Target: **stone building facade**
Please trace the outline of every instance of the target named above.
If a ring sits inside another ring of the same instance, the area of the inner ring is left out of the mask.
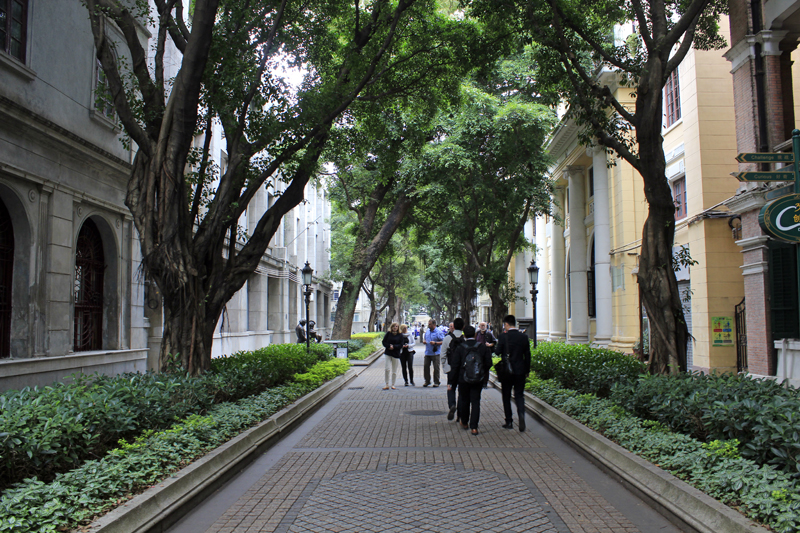
[[[725,55],[729,62],[734,94],[736,143],[738,152],[770,152],[791,151],[791,133],[798,125],[797,120],[799,103],[797,67],[793,66],[800,33],[800,2],[793,0],[730,0],[729,5],[730,48]],[[798,313],[797,262],[795,246],[776,241],[764,233],[758,223],[759,210],[771,199],[789,192],[786,182],[743,183],[725,204],[741,216],[741,238],[737,242],[743,257],[742,274],[744,285],[746,355],[749,371],[757,375],[800,380],[800,317]],[[757,169],[755,165],[740,164],[739,171],[769,170],[769,164]]]
[[[77,371],[111,374],[155,368],[161,329],[160,297],[141,270],[138,237],[124,202],[133,153],[124,147],[112,107],[95,91],[103,73],[99,70],[85,6],[71,0],[3,0],[0,33],[0,320],[0,390],[49,384]],[[298,270],[307,260],[315,271],[310,312],[323,334],[330,325],[331,285],[323,280],[327,271],[330,236],[328,202],[322,189],[309,184],[305,201],[284,219],[278,235],[250,281],[230,302],[215,335],[214,355],[262,346],[274,342],[292,342],[295,323],[305,311]],[[272,195],[264,191],[254,202],[242,224],[246,229],[270,204]],[[224,165],[223,145],[216,140],[214,157]],[[141,39],[149,40],[151,33],[144,25],[140,29]]]
[[[648,211],[640,175],[624,161],[596,147],[582,145],[578,138],[578,126],[566,117],[554,133],[547,147],[554,161],[549,173],[555,184],[552,207],[553,217],[539,217],[526,228],[526,237],[536,245],[536,260],[539,270],[537,317],[537,337],[543,339],[592,344],[630,353],[647,343],[648,321],[640,299],[637,277],[642,231]],[[729,68],[720,51],[691,50],[665,89],[665,117],[663,133],[667,173],[676,206],[675,253],[684,247],[696,264],[682,268],[676,273],[690,332],[689,367],[698,370],[738,371],[734,330],[724,339],[714,331],[721,318],[729,318],[733,330],[735,311],[745,292],[740,270],[742,259],[733,230],[739,216],[723,204],[736,190],[738,181],[729,174],[737,170],[734,119],[734,92],[729,79]],[[602,82],[613,90],[622,104],[634,104],[628,89],[618,86],[613,71],[601,73]],[[528,252],[517,257],[511,275],[529,291],[525,269],[534,255]],[[532,316],[530,296],[527,302],[517,301],[517,316]]]

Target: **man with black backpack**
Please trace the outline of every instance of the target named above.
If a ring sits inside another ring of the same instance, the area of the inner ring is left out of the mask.
[[[447,394],[449,410],[447,417],[448,420],[453,420],[457,408],[456,397],[456,392],[458,380],[458,375],[453,371],[453,367],[449,363],[456,347],[464,341],[464,338],[462,330],[464,326],[464,320],[458,316],[450,325],[451,330],[445,337],[442,343],[442,364],[443,370],[447,375]]]
[[[476,329],[468,324],[463,331],[465,339],[455,350],[451,360],[451,365],[458,377],[458,416],[463,429],[471,429],[472,435],[478,435],[478,425],[480,414],[480,403],[482,390],[487,384],[492,363],[491,350],[483,343],[479,342],[475,339]]]

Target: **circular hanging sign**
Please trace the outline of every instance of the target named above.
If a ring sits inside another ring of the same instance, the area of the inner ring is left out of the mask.
[[[759,214],[759,223],[764,231],[768,234],[778,239],[792,243],[800,243],[800,194],[795,193],[784,196],[766,204],[761,210]]]

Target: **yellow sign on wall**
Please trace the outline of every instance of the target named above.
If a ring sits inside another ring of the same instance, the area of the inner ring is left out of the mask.
[[[725,347],[734,345],[734,321],[733,317],[712,317],[712,346],[717,347]]]

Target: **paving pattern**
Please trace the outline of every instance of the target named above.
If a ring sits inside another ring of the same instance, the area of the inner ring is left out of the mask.
[[[675,532],[680,531],[600,472],[587,477],[586,472],[595,468],[581,459],[551,434],[528,416],[528,432],[500,428],[504,420],[499,392],[484,389],[478,437],[446,420],[446,388],[402,387],[402,377],[397,390],[383,391],[383,360],[379,360],[353,382],[335,401],[336,405],[291,448],[216,518],[207,533],[304,532],[375,532],[404,531],[457,532],[472,531],[572,533]]]

